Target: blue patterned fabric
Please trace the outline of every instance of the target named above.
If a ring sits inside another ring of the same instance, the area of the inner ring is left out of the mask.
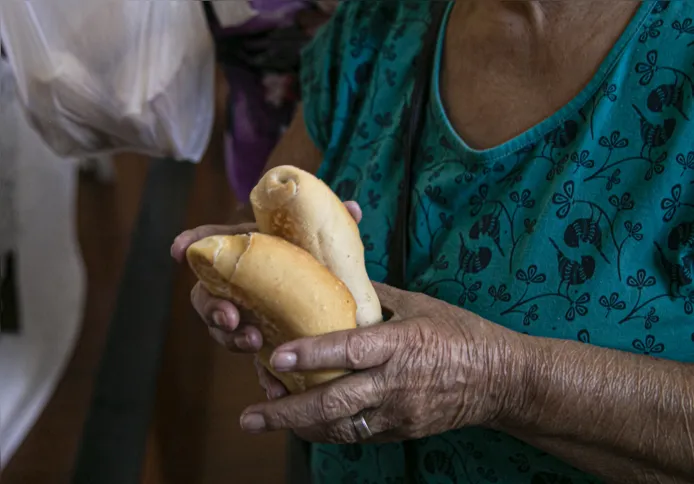
[[[438,79],[445,21],[440,34],[434,78],[420,150],[414,161],[408,289],[429,294],[472,311],[491,321],[530,335],[566,339],[679,361],[694,362],[694,131],[692,101],[694,93],[694,2],[644,2],[590,83],[575,99],[549,118],[512,140],[489,150],[472,150],[453,130],[441,103]],[[311,137],[326,156],[319,175],[345,200],[356,199],[365,211],[361,227],[370,277],[380,282],[386,279],[390,232],[394,225],[403,171],[403,143],[407,124],[403,116],[413,86],[415,61],[430,20],[427,2],[344,2],[333,21],[304,53],[302,81],[306,122]],[[312,445],[312,472],[317,483],[579,483],[598,482],[551,456],[506,435],[481,428],[465,428],[412,443],[407,469],[402,444],[357,446]]]

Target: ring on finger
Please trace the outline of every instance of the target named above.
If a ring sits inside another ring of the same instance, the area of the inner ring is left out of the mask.
[[[352,424],[354,428],[358,441],[367,441],[371,439],[374,435],[365,418],[364,412],[361,412],[351,417]]]

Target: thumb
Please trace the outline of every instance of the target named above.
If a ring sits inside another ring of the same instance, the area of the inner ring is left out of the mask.
[[[361,222],[362,216],[362,211],[358,203],[354,201],[348,201],[343,203],[345,207],[356,222],[357,224]]]
[[[408,293],[411,297],[411,294],[396,288],[382,283],[372,282],[382,308],[385,322],[390,321],[396,321],[408,316]]]

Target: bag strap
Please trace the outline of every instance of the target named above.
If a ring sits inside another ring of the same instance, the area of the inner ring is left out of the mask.
[[[398,215],[395,229],[392,235],[392,250],[389,262],[389,282],[392,286],[405,289],[407,278],[407,261],[409,253],[409,236],[408,221],[411,208],[413,170],[414,160],[418,152],[419,143],[426,118],[426,106],[429,94],[439,32],[449,1],[434,1],[430,3],[431,15],[431,23],[423,41],[423,46],[415,67],[417,71],[408,114],[409,117],[404,156],[404,175],[401,195],[399,200]],[[409,484],[416,482],[418,462],[417,454],[412,441],[406,441],[402,443],[405,465],[405,482]]]
[[[204,0],[201,2],[203,10],[210,32],[216,42],[217,33],[221,30],[221,25],[218,17],[211,0]]]
[[[432,1],[430,6],[431,14],[431,22],[428,30],[423,40],[423,46],[415,65],[416,73],[415,81],[408,111],[408,126],[404,154],[404,172],[401,196],[399,198],[398,214],[395,226],[391,236],[391,255],[389,259],[389,284],[404,290],[407,279],[407,261],[409,253],[409,236],[408,221],[411,208],[412,176],[414,161],[418,151],[423,127],[426,117],[426,106],[429,94],[439,31],[449,1]]]

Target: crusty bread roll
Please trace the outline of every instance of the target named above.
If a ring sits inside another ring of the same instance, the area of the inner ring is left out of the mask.
[[[259,232],[280,237],[304,249],[325,266],[348,287],[357,304],[357,326],[364,327],[383,322],[380,303],[365,268],[364,249],[357,224],[343,204],[327,185],[311,174],[293,166],[281,166],[268,171],[252,191],[250,197]]]
[[[278,374],[270,368],[269,359],[274,348],[282,344],[299,338],[315,336],[331,332],[356,328],[356,303],[346,286],[326,268],[305,251],[277,237],[257,233],[248,235],[214,236],[203,239],[190,246],[186,253],[189,265],[209,292],[217,297],[229,300],[240,307],[252,311],[258,319],[258,326],[264,338],[264,346],[259,355],[261,363],[277,377],[293,394],[344,375],[345,371],[286,373]]]

